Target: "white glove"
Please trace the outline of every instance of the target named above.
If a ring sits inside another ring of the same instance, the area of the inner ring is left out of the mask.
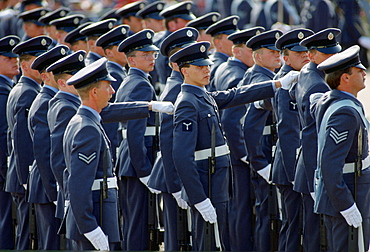
[[[261,105],[261,101],[259,100],[260,101],[256,101],[253,103],[255,108],[258,109],[263,109],[263,107]]]
[[[309,98],[310,104],[317,103],[317,101],[325,94],[323,93],[314,93],[310,95]]]
[[[345,219],[347,223],[349,226],[353,226],[356,228],[360,226],[362,221],[362,217],[360,212],[357,207],[356,203],[354,203],[351,207],[345,210],[340,212]]]
[[[212,204],[209,198],[206,198],[205,200],[201,202],[194,205],[196,209],[200,212],[204,220],[210,222],[211,224],[216,223],[217,219],[217,215],[215,209]]]
[[[160,112],[169,114],[173,114],[174,112],[174,107],[172,103],[173,102],[167,101],[152,101],[148,103],[151,104],[152,108],[152,111],[156,112]]]
[[[281,88],[285,90],[289,90],[292,84],[293,83],[297,81],[299,73],[298,71],[290,71],[290,72],[280,79],[279,80],[281,84]]]
[[[183,209],[187,209],[188,207],[188,205],[186,201],[181,198],[181,191],[179,191],[175,193],[172,193],[173,196],[176,200],[179,207]]]
[[[150,177],[150,175],[148,176],[139,178],[140,181],[148,188],[150,192],[156,194],[160,194],[161,192],[161,191],[151,188],[148,186],[148,182]]]
[[[109,243],[107,238],[99,225],[97,228],[92,231],[88,232],[89,233],[84,233],[84,235],[91,243],[95,248],[97,250],[104,250],[109,251]]]
[[[264,168],[262,169],[257,171],[257,173],[261,176],[270,184],[271,184],[270,176],[271,168],[271,164],[269,164]]]
[[[22,184],[25,190],[27,190],[27,184]]]
[[[361,36],[358,40],[358,43],[363,47],[367,49],[370,49],[370,37]]]

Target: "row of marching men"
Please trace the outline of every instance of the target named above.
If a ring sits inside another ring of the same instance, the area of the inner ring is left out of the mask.
[[[161,56],[173,56],[171,62],[172,71],[160,99],[176,103],[175,117],[164,115],[159,120],[151,111],[148,119],[148,108],[171,113],[166,103],[150,103],[118,104],[105,108],[100,115],[103,122],[119,123],[119,136],[116,130],[110,130],[105,123],[100,127],[100,117],[86,106],[98,112],[106,106],[93,83],[107,81],[118,84],[116,102],[151,101],[157,99],[148,74],[153,68],[159,49],[153,43],[154,32],[146,29],[127,38],[129,26],[120,26],[113,29],[112,19],[85,26],[82,32],[98,46],[102,47],[109,61],[99,60],[91,49],[87,57],[98,62],[83,70],[68,82],[70,77],[83,67],[84,52],[79,51],[49,66],[67,54],[68,47],[58,46],[42,55],[52,42],[48,37],[38,37],[16,45],[19,39],[8,36],[2,40],[9,48],[3,51],[13,59],[12,73],[4,75],[12,78],[17,75],[11,50],[19,55],[23,75],[8,100],[8,108],[17,108],[16,104],[24,102],[22,85],[30,78],[44,85],[37,100],[30,99],[28,105],[20,104],[21,111],[7,111],[11,143],[7,184],[18,185],[16,189],[7,188],[18,206],[17,249],[27,248],[27,238],[28,218],[27,201],[35,204],[39,248],[58,249],[57,237],[48,235],[51,219],[55,222],[53,235],[60,226],[53,214],[55,206],[53,196],[46,193],[49,185],[56,192],[53,180],[58,180],[57,217],[63,220],[60,232],[66,231],[68,242],[67,247],[74,249],[107,249],[108,239],[112,249],[119,249],[118,212],[114,210],[117,203],[114,191],[119,187],[119,201],[123,221],[121,248],[125,250],[156,249],[158,232],[156,198],[152,193],[162,192],[164,204],[165,250],[178,250],[180,245],[190,245],[189,238],[183,238],[180,244],[178,236],[188,237],[188,230],[177,233],[178,215],[185,219],[186,213],[179,213],[177,206],[192,209],[192,249],[197,250],[209,249],[203,243],[215,238],[203,235],[203,219],[218,226],[215,230],[223,250],[270,250],[279,244],[279,249],[289,251],[299,246],[300,236],[290,219],[292,215],[297,222],[297,206],[291,206],[300,201],[301,193],[306,196],[303,230],[306,241],[302,244],[305,250],[318,250],[313,238],[319,233],[314,220],[318,215],[314,214],[310,187],[304,192],[305,183],[311,183],[310,178],[298,183],[298,172],[284,167],[288,174],[272,176],[273,182],[278,184],[282,199],[283,225],[280,233],[277,204],[271,204],[277,189],[269,184],[270,174],[277,170],[275,162],[282,162],[283,148],[277,144],[275,161],[271,157],[271,141],[288,127],[292,136],[278,138],[288,141],[285,145],[292,149],[288,165],[294,166],[295,150],[299,145],[299,123],[293,126],[293,119],[288,119],[288,125],[279,130],[279,117],[276,112],[271,125],[265,128],[270,107],[278,108],[278,100],[257,102],[249,106],[230,107],[280,94],[282,110],[296,111],[298,103],[287,96],[287,92],[276,88],[282,85],[287,89],[295,73],[278,82],[272,81],[275,69],[280,68],[280,56],[278,50],[282,50],[286,64],[280,71],[299,70],[308,62],[305,52],[309,49],[320,59],[321,53],[331,55],[340,50],[335,38],[340,33],[336,28],[314,33],[305,29],[296,30],[284,35],[276,30],[266,32],[260,27],[238,32],[236,28],[237,17],[226,18],[212,25],[218,15],[212,13],[191,22],[208,27],[199,30],[212,35],[215,48],[212,62],[208,58],[209,43],[194,44],[199,32],[195,29],[187,28],[172,32],[160,43]],[[98,120],[95,125],[100,132],[98,136],[90,129],[84,132],[79,120],[64,133],[70,118],[76,113],[82,99],[81,113],[91,112]],[[61,116],[62,124],[57,121],[58,107],[62,111],[68,107],[52,99],[57,98],[53,85],[64,92],[74,94],[75,104],[71,114]],[[123,52],[119,58],[127,61],[130,69],[123,79],[118,73],[123,72],[108,56],[114,51]],[[167,11],[180,19],[189,20],[189,3],[182,3]],[[254,236],[251,228],[250,175],[254,184],[256,217]],[[210,80],[212,91],[241,86],[228,92],[203,92]],[[163,161],[152,167],[159,148],[158,137]],[[117,160],[115,171],[119,181],[113,177],[111,156]],[[32,199],[33,192],[38,196],[45,195],[44,199]],[[38,154],[50,161],[38,162]],[[26,132],[29,127],[29,138],[17,134]],[[228,108],[219,116],[218,108]],[[27,167],[35,160],[30,174]],[[244,127],[239,123],[245,113]],[[25,131],[19,131],[23,119]],[[11,183],[11,175],[20,180]],[[21,118],[10,120],[13,113]],[[49,71],[58,77],[47,77]],[[108,99],[114,92],[108,88]],[[229,141],[226,146],[223,131]],[[318,64],[319,60],[312,59],[311,63]],[[42,165],[50,163],[49,167],[42,169]],[[70,91],[72,84],[78,91]],[[247,141],[243,141],[246,134],[250,134]],[[42,94],[49,95],[43,102]],[[114,157],[119,142],[118,156]],[[165,71],[156,71],[163,77]],[[233,197],[229,200],[231,185]],[[116,66],[115,70],[109,69],[109,65]],[[186,50],[176,52],[186,45]],[[55,96],[47,94],[52,89]],[[229,146],[232,168],[230,170]],[[243,131],[244,136],[234,135]],[[264,82],[259,85],[243,85]],[[41,87],[33,93],[33,99]],[[277,243],[277,231],[281,234]],[[230,59],[224,55],[234,55]],[[218,85],[228,85],[222,89]],[[75,36],[82,36],[74,31]]]

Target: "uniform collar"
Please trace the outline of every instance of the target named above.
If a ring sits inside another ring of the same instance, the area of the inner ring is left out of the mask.
[[[99,124],[101,120],[101,117],[99,113],[95,110],[90,107],[83,105],[82,106],[81,104],[80,109],[84,109],[89,111],[93,114],[95,119],[96,119]]]

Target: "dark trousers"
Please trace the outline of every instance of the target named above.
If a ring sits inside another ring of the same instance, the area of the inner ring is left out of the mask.
[[[164,192],[162,192],[163,204],[164,229],[165,230],[164,235],[164,241],[165,251],[177,251],[179,250],[177,232],[177,216],[178,208],[177,203],[172,194]]]
[[[216,208],[218,227],[220,238],[222,249],[224,251],[228,251],[227,247],[229,246],[230,240],[229,242],[228,219],[228,202],[221,202],[219,203],[212,203],[215,208]],[[204,251],[204,226],[205,222],[203,218],[199,212],[193,206],[191,210],[192,216],[192,251]],[[215,246],[213,250],[217,250]]]
[[[29,237],[29,204],[26,200],[26,198],[25,194],[17,193],[11,193],[17,208],[17,225],[18,223],[16,230],[16,250],[29,250],[30,248]]]
[[[233,193],[232,197],[229,202],[229,223],[230,241],[231,251],[253,251],[253,241],[252,218],[252,214],[253,208],[251,200],[251,190],[250,169],[247,163],[245,166],[235,165],[232,166],[233,178]]]
[[[279,233],[279,251],[299,251],[300,239],[300,213],[302,202],[302,198],[300,193],[293,191],[293,185],[278,185],[281,197],[282,213],[282,226]]]
[[[4,182],[0,182],[0,249],[6,249],[10,250],[14,249],[15,242],[14,239],[14,232],[13,234],[14,229],[12,217],[12,198],[10,193],[4,191],[5,184]]]
[[[56,218],[55,215],[56,211],[56,207],[54,203],[48,203],[44,204],[34,203],[36,212],[36,216],[38,236],[38,250],[60,250],[60,237],[57,233],[60,225],[60,219]]]
[[[148,228],[148,199],[149,191],[145,185],[137,178],[129,177],[121,177],[121,188],[122,192],[120,201],[122,202],[123,216],[123,233],[122,250],[148,250],[148,243],[149,239]]]
[[[303,229],[303,247],[304,251],[319,251],[320,249],[320,215],[314,213],[314,202],[310,194],[307,194],[303,193]]]
[[[254,186],[256,200],[255,201],[255,207],[256,219],[254,233],[254,251],[270,251],[270,227],[269,204],[269,195],[270,185],[262,177],[255,173],[255,174],[252,178],[252,182]]]

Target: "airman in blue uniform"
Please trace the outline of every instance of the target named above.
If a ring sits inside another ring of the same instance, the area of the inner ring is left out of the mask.
[[[163,9],[166,3],[165,1],[156,1],[150,4],[149,4],[139,11],[138,11],[136,15],[142,19],[144,23],[143,26],[144,29],[150,29],[157,33],[165,30],[164,19],[164,17],[159,15],[159,14]]]
[[[55,26],[56,32],[57,43],[62,44],[69,45],[65,42],[65,38],[68,33],[77,28],[80,24],[85,18],[85,16],[81,14],[73,14],[75,15],[70,15],[59,18],[54,20],[50,22],[50,25]]]
[[[194,14],[190,11],[194,3],[190,1],[185,1],[169,6],[160,12],[160,16],[164,17],[165,26],[166,30],[163,32],[156,34],[153,40],[154,44],[159,48],[164,39],[170,34],[175,31],[185,27],[187,23],[195,18]],[[157,59],[155,65],[155,71],[158,77],[158,83],[165,84],[172,71],[168,64],[169,62],[168,58],[160,54]]]
[[[178,207],[186,209],[187,205],[185,201],[181,199],[181,190],[182,186],[172,158],[173,128],[173,115],[161,114],[161,124],[159,139],[161,155],[161,159],[154,165],[148,185],[152,188],[159,190],[162,194],[163,202],[164,226],[165,230],[164,235],[164,243],[166,251],[176,251],[180,250],[180,246],[185,244],[178,244],[185,241],[178,241],[178,232],[184,232],[178,229],[177,221]],[[170,34],[162,43],[160,53],[165,56],[169,57],[189,44],[196,42],[198,35],[197,30],[189,27],[178,30]],[[181,85],[183,81],[176,63],[171,62],[172,70],[171,76],[167,80],[166,86],[159,100],[175,102],[177,97],[181,90]],[[181,233],[179,235],[183,236],[188,234]]]
[[[182,197],[188,201],[192,208],[192,241],[193,250],[203,250],[204,232],[203,234],[204,220],[213,223],[218,222],[218,228],[221,239],[221,248],[225,248],[224,242],[229,240],[227,228],[227,221],[230,179],[230,166],[229,149],[226,143],[221,127],[218,110],[273,96],[275,87],[280,87],[281,83],[287,88],[287,79],[290,84],[293,78],[286,76],[285,80],[275,82],[269,81],[255,85],[250,85],[218,92],[207,92],[204,87],[209,84],[210,74],[209,66],[213,63],[208,57],[207,49],[211,45],[207,42],[199,42],[184,48],[170,57],[170,61],[178,64],[181,73],[184,77],[184,83],[181,87],[181,92],[176,100],[174,120],[173,143],[173,157],[174,163],[184,187]],[[208,174],[209,170],[208,158],[211,154],[211,133],[214,127],[216,167],[211,177],[211,192],[209,192]]]
[[[323,93],[330,90],[324,79],[324,72],[317,69],[317,65],[334,54],[339,52],[341,47],[335,38],[340,34],[340,29],[330,28],[321,31],[310,36],[301,41],[300,45],[308,47],[309,52],[308,54],[310,62],[303,67],[300,72],[294,94],[297,104],[298,112],[302,129],[301,136],[301,150],[297,162],[293,189],[298,192],[302,193],[303,201],[303,249],[307,251],[316,251],[320,249],[320,235],[319,228],[320,216],[313,212],[314,200],[314,172],[317,166],[317,131],[315,121],[309,112],[310,103],[309,98],[311,94],[319,92]]]
[[[353,242],[358,245],[358,250],[366,250],[369,243],[369,226],[370,214],[369,207],[370,179],[368,139],[369,124],[364,114],[363,106],[356,96],[365,87],[366,68],[361,64],[359,57],[359,46],[355,45],[342,52],[331,57],[318,65],[318,69],[326,73],[326,81],[332,90],[325,93],[315,104],[311,104],[318,131],[318,165],[315,173],[315,212],[323,214],[325,225],[327,229],[328,251],[356,251],[357,249],[349,245],[351,237],[350,229],[355,228],[354,232],[358,232],[358,239]]]
[[[104,51],[101,47],[96,45],[96,40],[102,35],[109,31],[114,27],[116,20],[117,19],[108,19],[102,21],[96,22],[89,25],[80,30],[80,34],[86,36],[87,44],[89,52],[88,53],[85,60],[87,65],[88,65],[101,58],[104,57]]]
[[[143,29],[142,18],[138,16],[137,15],[137,11],[138,12],[145,7],[146,2],[142,1],[136,1],[125,5],[117,10],[116,9],[116,13],[122,20],[122,24],[124,24],[129,25],[131,29],[128,34],[130,36],[142,30]]]
[[[274,162],[272,166],[272,181],[279,189],[280,204],[282,225],[279,234],[279,251],[298,251],[300,247],[301,235],[299,231],[301,222],[300,216],[301,204],[301,194],[293,190],[295,171],[296,151],[300,145],[300,125],[296,101],[289,96],[290,91],[279,89],[275,94],[273,105],[276,120],[277,134],[278,138],[274,155]],[[274,78],[279,78],[291,71],[300,71],[303,66],[309,62],[307,52],[307,48],[299,45],[300,41],[314,33],[311,30],[299,28],[288,32],[279,38],[276,42],[276,48],[280,50],[284,60],[284,64]]]
[[[10,193],[5,191],[6,175],[8,168],[8,157],[10,153],[8,150],[7,136],[8,130],[8,126],[6,114],[8,96],[14,85],[13,78],[19,74],[18,59],[18,55],[13,53],[12,54],[12,49],[20,42],[20,38],[16,36],[10,35],[0,39],[0,65],[2,66],[0,69],[0,166],[1,164],[0,173],[0,203],[1,201],[0,210],[0,249],[14,249],[15,240],[14,239],[13,231],[15,227],[12,222],[12,198]]]
[[[52,42],[53,48],[57,43],[58,39],[57,35],[57,31],[55,25],[51,25],[50,22],[56,19],[61,18],[67,15],[70,11],[68,8],[62,7],[50,12],[49,12],[44,15],[40,17],[38,21],[41,22],[45,24],[46,35],[52,38],[53,40],[53,44]]]
[[[144,118],[148,117],[148,109],[154,109],[155,105],[147,102],[137,102],[113,104],[107,103],[114,91],[109,82],[114,79],[109,74],[106,68],[107,59],[101,59],[80,70],[67,81],[67,85],[74,85],[82,101],[82,105],[68,124],[63,140],[63,148],[67,169],[68,176],[64,176],[64,183],[67,196],[70,201],[65,218],[67,238],[74,240],[73,249],[85,250],[89,249],[108,250],[108,240],[112,249],[116,249],[120,240],[117,199],[117,180],[113,173],[113,165],[108,139],[100,122],[100,118],[109,121],[120,121]],[[86,124],[91,126],[94,120],[94,129],[99,130],[100,137],[93,134],[93,130],[89,127],[77,127],[80,131],[74,131],[75,124],[85,123],[77,118],[86,116],[90,118]],[[103,198],[99,206],[100,192],[104,192],[99,184],[106,175],[107,179],[107,198]],[[91,101],[94,89],[102,95],[94,100],[98,102],[95,106]],[[81,132],[84,128],[90,131],[79,140],[77,132]],[[86,165],[95,165],[95,169],[86,169]],[[97,108],[96,113],[86,107]],[[80,145],[78,140],[89,143]],[[83,184],[76,182],[82,180],[88,182]],[[95,149],[97,143],[102,146]],[[104,219],[99,218],[101,213]],[[98,210],[103,208],[103,213]],[[96,145],[90,143],[92,140]],[[103,100],[98,101],[102,96]],[[88,110],[87,115],[84,110]]]
[[[127,74],[125,67],[127,63],[126,57],[123,53],[118,51],[118,46],[122,41],[128,37],[128,32],[130,28],[128,25],[120,25],[99,37],[100,38],[96,41],[96,45],[102,47],[104,51],[105,56],[108,60],[107,67],[109,72],[113,77],[116,81],[111,81],[111,85],[116,92],[123,81],[126,78]],[[121,137],[119,136],[120,132],[118,132],[118,122],[116,123],[106,123],[102,125],[111,143],[112,155],[115,163],[116,160],[116,151],[119,146]],[[110,102],[115,102],[115,94],[113,94]]]
[[[336,21],[336,11],[333,3],[329,0],[305,0],[304,3],[301,13],[300,12],[302,22],[306,28],[313,30],[314,32],[318,32],[324,29],[333,27],[337,27],[338,23]]]
[[[206,29],[210,26],[212,25],[219,20],[220,16],[220,14],[216,12],[211,12],[190,21],[186,24],[186,27],[192,27],[198,30],[199,34],[198,38],[198,42],[203,41],[207,41],[211,43],[211,46],[209,52],[213,53],[212,39],[211,35],[206,33]]]
[[[257,103],[251,104],[247,110],[244,121],[244,139],[248,155],[247,159],[250,163],[252,170],[252,175],[251,177],[255,192],[256,224],[254,232],[254,249],[258,251],[266,251],[272,249],[277,249],[271,247],[276,236],[271,236],[272,232],[278,230],[272,230],[270,224],[271,220],[277,222],[276,217],[277,205],[273,203],[276,201],[274,190],[277,189],[270,184],[270,176],[272,157],[272,133],[271,129],[272,125],[271,100],[265,100],[267,107],[256,106]],[[275,46],[275,42],[283,33],[278,30],[271,30],[256,35],[247,41],[247,47],[252,48],[253,52],[252,56],[255,63],[253,67],[249,68],[239,85],[244,85],[273,79],[275,75],[274,71],[279,68],[281,64],[279,51]]]
[[[225,18],[218,21],[206,29],[206,34],[210,34],[212,37],[212,43],[215,49],[214,53],[212,54],[211,59],[214,63],[211,67],[211,74],[210,85],[206,86],[208,91],[216,91],[217,84],[214,81],[215,74],[217,69],[221,63],[226,62],[228,58],[232,56],[232,48],[233,44],[232,41],[227,39],[228,35],[229,35],[237,31],[237,23],[240,17],[236,16],[231,16],[226,18]]]
[[[123,242],[122,249],[127,250],[147,250],[149,238],[148,231],[148,198],[149,192],[147,187],[147,183],[154,161],[152,148],[155,134],[155,113],[151,112],[149,118],[128,121],[124,123],[120,123],[120,128],[123,138],[119,148],[119,153],[117,158],[116,169],[119,180],[124,222],[123,227]],[[157,99],[152,85],[149,80],[150,77],[149,72],[153,70],[158,48],[154,46],[152,40],[154,33],[152,30],[146,29],[129,37],[122,41],[117,50],[125,53],[130,68],[127,76],[117,92],[116,97],[116,102],[131,101],[149,101]]]
[[[233,181],[233,193],[229,203],[229,219],[231,251],[249,251],[253,250],[252,225],[252,214],[251,189],[250,168],[246,160],[247,152],[244,141],[244,136],[243,127],[241,120],[246,112],[246,106],[243,105],[223,110],[221,116],[221,122],[230,150]],[[254,65],[251,48],[246,47],[246,42],[252,37],[264,31],[264,27],[257,27],[236,32],[227,37],[233,42],[233,56],[219,66],[216,72],[214,81],[217,85],[216,88],[220,91],[235,87],[243,77],[248,68]]]
[[[19,55],[20,63],[22,74],[21,78],[11,91],[9,95],[7,107],[7,119],[9,127],[9,135],[8,139],[9,143],[12,148],[10,155],[10,163],[8,169],[6,181],[6,191],[11,192],[14,201],[17,207],[17,220],[18,224],[16,232],[16,249],[19,250],[29,249],[29,205],[26,198],[29,168],[34,160],[34,155],[32,145],[32,140],[29,133],[27,122],[30,108],[33,101],[41,89],[41,84],[42,80],[39,71],[31,69],[31,64],[37,56],[47,51],[53,39],[46,36],[39,36],[21,43],[14,47],[13,52]]]
[[[251,0],[233,0],[231,6],[231,13],[232,15],[236,15],[240,17],[240,19],[238,23],[238,28],[241,29],[252,28],[251,23],[251,13],[254,7],[255,3],[255,1]]]
[[[49,100],[54,97],[58,90],[57,85],[52,74],[46,72],[46,68],[54,62],[67,55],[69,47],[60,45],[42,54],[35,59],[31,66],[32,69],[37,70],[40,74],[43,82],[43,86],[40,92],[34,100],[29,110],[28,123],[28,128],[32,142],[34,157],[32,168],[29,175],[28,184],[28,202],[34,204],[36,215],[38,242],[38,249],[45,250],[56,250],[60,249],[59,244],[60,239],[57,233],[60,224],[59,220],[55,217],[56,205],[52,202],[56,202],[57,198],[56,182],[50,164],[50,133],[47,121],[47,115],[49,107]]]
[[[22,41],[25,41],[38,36],[46,34],[44,30],[45,24],[37,20],[48,12],[45,8],[40,7],[32,10],[23,12],[19,16],[19,18],[23,20],[23,29],[25,33],[23,37],[22,36]]]
[[[86,38],[87,37],[79,33],[81,30],[91,24],[91,22],[87,22],[82,24],[75,29],[71,31],[65,36],[64,41],[66,43],[67,43],[72,51],[76,52],[80,50],[89,51],[88,48]]]

